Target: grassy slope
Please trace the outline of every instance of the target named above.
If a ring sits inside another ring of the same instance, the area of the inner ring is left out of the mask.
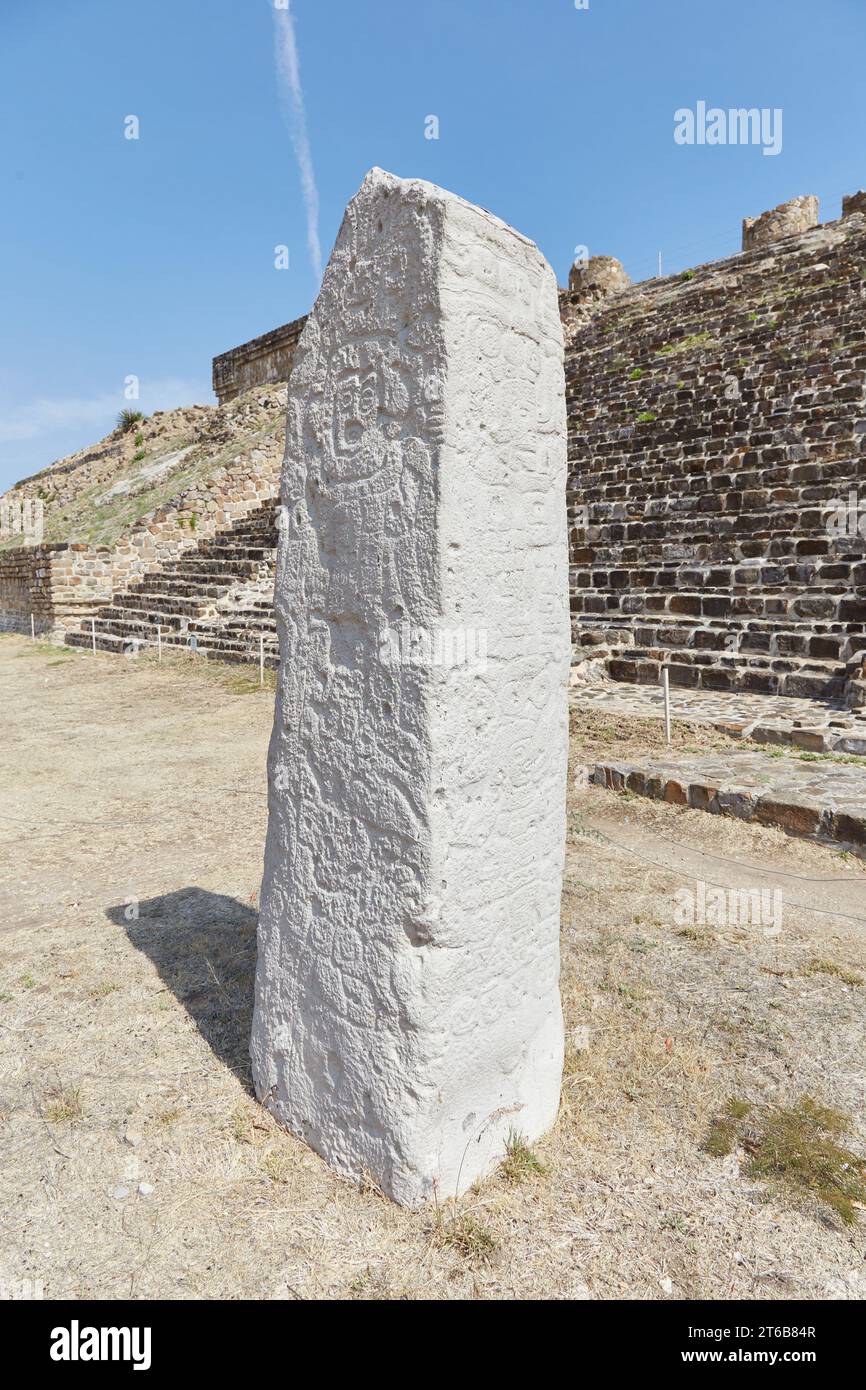
[[[127,433],[116,431],[94,446],[59,462],[15,486],[21,496],[43,497],[45,504],[44,542],[78,541],[114,546],[141,518],[176,499],[194,483],[207,479],[241,455],[258,448],[271,458],[280,456],[284,434],[283,387],[262,387],[222,407],[182,409],[153,416]],[[148,477],[141,473],[173,453],[190,449],[160,476]],[[119,481],[130,480],[130,491],[113,496],[107,496]],[[0,551],[17,547],[21,540],[16,535],[0,542]],[[53,500],[58,483],[74,495]],[[271,403],[262,408],[262,399]]]

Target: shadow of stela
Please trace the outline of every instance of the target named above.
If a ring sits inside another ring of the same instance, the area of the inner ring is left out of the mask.
[[[110,920],[125,929],[132,944],[152,961],[165,984],[184,1006],[207,1044],[253,1094],[249,1055],[256,954],[257,910],[235,899],[192,886],[138,903],[138,918],[127,916],[131,909],[125,905],[112,906],[106,913]]]

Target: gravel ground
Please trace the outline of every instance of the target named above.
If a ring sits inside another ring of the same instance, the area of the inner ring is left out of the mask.
[[[702,1149],[710,1122],[730,1095],[759,1104],[788,1104],[807,1094],[853,1117],[853,1147],[863,1146],[866,967],[866,880],[861,863],[782,833],[572,783],[563,914],[563,997],[569,1041],[561,1118],[535,1152],[542,1168],[494,1174],[458,1204],[410,1214],[333,1176],[315,1154],[277,1128],[252,1097],[247,1057],[258,888],[265,826],[265,757],[273,700],[243,672],[181,657],[163,664],[73,653],[7,636],[0,639],[0,690],[5,750],[0,818],[0,1139],[2,1143],[0,1281],[41,1280],[46,1298],[291,1298],[861,1299],[866,1291],[864,1219],[845,1227],[828,1207],[749,1179],[742,1152],[713,1158]],[[703,884],[781,890],[781,928],[736,918],[682,927],[683,896]],[[654,746],[638,721],[596,725],[588,712],[573,733],[575,768],[596,754]],[[682,731],[703,752],[726,747],[724,739]]]

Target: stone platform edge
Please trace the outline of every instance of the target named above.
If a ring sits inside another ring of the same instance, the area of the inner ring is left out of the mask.
[[[866,816],[850,815],[825,804],[787,795],[759,794],[735,785],[722,787],[701,779],[690,780],[660,772],[643,770],[632,764],[608,762],[585,766],[586,781],[616,792],[626,792],[719,815],[724,815],[755,824],[780,828],[791,834],[858,853],[866,852]]]

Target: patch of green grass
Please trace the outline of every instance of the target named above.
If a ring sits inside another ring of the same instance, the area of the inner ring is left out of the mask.
[[[102,981],[89,991],[90,997],[95,1000],[102,999],[122,989],[120,983],[113,981]]]
[[[386,1301],[394,1297],[386,1277],[381,1271],[373,1271],[369,1265],[364,1272],[353,1279],[348,1288],[348,1297],[355,1301]]]
[[[58,647],[53,644],[39,640],[31,641],[17,654],[17,657],[22,658],[30,656],[47,655],[57,656]],[[72,653],[70,649],[66,649],[70,656]]]
[[[36,979],[30,973],[26,973],[19,978],[19,984],[21,988],[29,990],[35,987],[37,983]]]
[[[639,380],[643,377],[644,373],[642,369],[636,366],[629,375],[629,380],[635,381]]]
[[[44,1112],[45,1120],[56,1123],[70,1121],[81,1117],[83,1110],[80,1088],[75,1087],[63,1089],[56,1088],[49,1092]]]
[[[687,336],[673,343],[666,344],[657,350],[657,355],[669,356],[717,345],[708,330],[700,333]]]
[[[278,1185],[287,1184],[297,1168],[297,1159],[295,1155],[285,1150],[272,1151],[265,1155],[262,1166],[265,1173],[272,1182]]]
[[[446,1219],[440,1211],[434,1233],[434,1239],[440,1247],[452,1249],[471,1264],[489,1263],[498,1248],[498,1241],[479,1221],[468,1212]]]
[[[738,1141],[749,1155],[746,1174],[798,1196],[809,1196],[830,1207],[846,1225],[856,1221],[857,1207],[866,1203],[866,1159],[843,1146],[839,1141],[851,1130],[851,1122],[842,1112],[820,1104],[806,1095],[791,1107],[768,1106],[753,1122],[751,1108],[744,1102],[730,1101],[724,1115],[714,1120],[704,1145],[705,1151],[720,1156],[728,1153]]]
[[[273,449],[275,424],[270,421],[259,429],[253,429],[223,445],[208,441],[196,443],[185,426],[161,439],[158,450],[151,444],[149,457],[179,452],[184,456],[167,472],[145,482],[140,477],[140,463],[131,461],[111,479],[114,484],[125,479],[131,483],[130,491],[107,498],[105,482],[94,482],[65,504],[50,508],[45,515],[45,543],[73,540],[98,545],[114,545],[120,538],[129,534],[140,520],[158,508],[169,508],[194,484],[212,476],[231,463],[238,454],[259,447],[268,450]],[[0,549],[12,548],[15,537],[0,542]],[[189,453],[182,452],[193,445]]]
[[[247,1110],[239,1106],[233,1113],[231,1119],[231,1132],[234,1139],[240,1143],[251,1143],[254,1137],[251,1117]]]
[[[260,686],[258,674],[254,676],[241,675],[233,676],[224,681],[226,688],[231,694],[244,695],[259,693],[263,690],[275,690],[275,673],[266,668],[265,675],[265,687]]]
[[[691,280],[695,278],[696,272],[692,270],[683,271],[679,277],[680,281],[687,281]]]
[[[506,1142],[506,1156],[501,1165],[501,1171],[506,1181],[514,1185],[522,1183],[531,1177],[543,1175],[546,1171],[545,1167],[528,1145],[522,1135],[511,1131]]]
[[[636,418],[637,423],[650,423],[656,421],[658,417],[654,412],[649,411],[645,411],[638,414]]]
[[[812,958],[802,973],[806,976],[818,974],[823,974],[840,979],[844,983],[853,987],[863,986],[866,982],[863,977],[829,960],[818,958]]]
[[[738,1139],[738,1123],[747,1118],[751,1111],[749,1103],[732,1096],[728,1101],[724,1112],[712,1121],[708,1135],[703,1145],[704,1151],[716,1157],[724,1157],[730,1153]]]
[[[660,1225],[661,1229],[674,1231],[680,1234],[688,1234],[689,1230],[688,1224],[683,1216],[679,1213],[668,1213],[662,1219]]]
[[[793,1108],[771,1110],[748,1166],[748,1174],[812,1195],[833,1209],[845,1224],[852,1224],[856,1219],[855,1203],[866,1204],[866,1160],[836,1142],[850,1131],[850,1121],[841,1112],[818,1104],[805,1096]]]
[[[142,461],[146,456],[146,451],[142,449],[133,454],[133,462],[136,463]]]
[[[692,927],[684,927],[676,933],[680,937],[701,945],[709,945],[714,944],[715,939],[712,933],[703,931]]]
[[[863,767],[866,763],[866,759],[860,756],[831,753],[821,753],[799,750],[793,750],[793,755],[800,760],[810,762],[824,762],[841,763]]]

